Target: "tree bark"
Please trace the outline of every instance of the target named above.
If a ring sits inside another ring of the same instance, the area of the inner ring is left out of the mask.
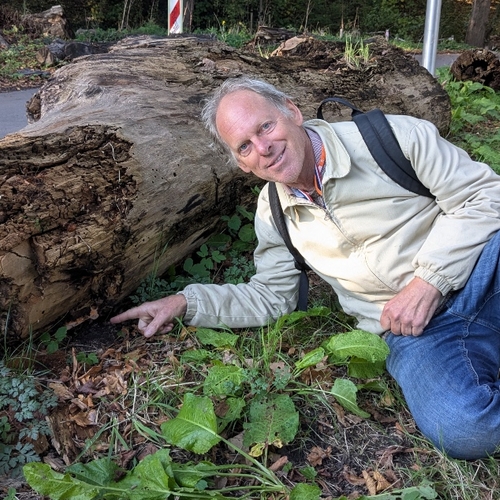
[[[477,47],[484,47],[489,15],[490,13],[491,0],[474,0],[471,15],[468,26],[465,40],[467,44]]]
[[[0,305],[3,312],[0,328],[13,336],[26,336],[30,330],[39,330],[62,318],[66,323],[82,317],[106,316],[117,303],[135,290],[142,279],[156,267],[159,275],[201,245],[215,230],[222,214],[233,214],[236,205],[255,201],[250,188],[259,182],[228,165],[226,156],[211,143],[199,120],[200,102],[226,78],[247,74],[267,80],[293,97],[307,118],[313,117],[318,103],[328,95],[342,95],[366,110],[377,106],[390,113],[405,113],[429,119],[444,133],[449,125],[450,107],[447,95],[433,77],[408,55],[385,44],[372,43],[372,60],[351,70],[342,61],[342,45],[321,43],[308,38],[294,53],[265,59],[248,50],[235,50],[212,40],[192,37],[155,38],[141,37],[121,41],[109,53],[85,56],[59,69],[28,105],[32,124],[0,141]]]

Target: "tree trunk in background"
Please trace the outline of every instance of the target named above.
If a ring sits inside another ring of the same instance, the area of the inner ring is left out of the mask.
[[[388,112],[419,116],[434,122],[444,134],[449,126],[450,108],[448,96],[435,79],[410,56],[382,41],[371,44],[372,59],[351,68],[342,60],[344,44],[320,42],[309,37],[279,55],[265,60],[248,49],[236,50],[208,38],[176,37],[163,39],[141,37],[122,40],[106,54],[87,55],[59,69],[27,106],[34,123],[0,141],[0,306],[3,312],[0,328],[11,336],[26,336],[30,330],[45,328],[63,316],[66,323],[88,314],[106,316],[119,301],[134,292],[141,280],[157,266],[159,275],[201,245],[215,231],[222,215],[234,213],[235,207],[255,200],[250,188],[260,181],[228,165],[227,159],[211,142],[199,120],[200,102],[226,78],[247,74],[267,80],[293,97],[307,119],[315,116],[316,106],[325,96],[342,95],[364,109],[379,107]]]
[[[484,46],[487,27],[490,10],[491,0],[474,0],[470,19],[466,35],[465,42],[471,46],[480,47]]]

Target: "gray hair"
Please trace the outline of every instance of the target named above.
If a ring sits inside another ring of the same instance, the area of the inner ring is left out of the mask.
[[[272,85],[263,81],[244,76],[244,77],[231,78],[224,81],[221,86],[217,88],[210,98],[206,100],[201,113],[201,118],[204,125],[215,141],[220,145],[234,158],[234,156],[227,145],[221,138],[216,126],[216,119],[217,111],[221,101],[226,95],[242,90],[248,90],[260,95],[266,99],[270,104],[274,106],[286,117],[293,117],[293,113],[287,105],[287,101],[292,100],[288,95],[280,91]]]

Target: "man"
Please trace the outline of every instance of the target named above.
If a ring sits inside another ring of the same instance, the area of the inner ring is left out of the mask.
[[[419,428],[438,447],[456,458],[472,459],[492,454],[500,447],[500,384],[498,378],[500,363],[500,178],[486,165],[471,160],[466,153],[443,139],[431,123],[406,116],[388,116],[401,148],[424,183],[437,199],[415,195],[395,183],[381,170],[370,155],[354,122],[330,124],[318,119],[304,123],[301,112],[286,95],[264,82],[242,78],[226,80],[204,107],[203,120],[214,138],[220,142],[243,171],[276,183],[291,239],[313,270],[333,287],[344,310],[358,319],[359,327],[379,335],[384,333],[391,350],[386,367],[400,385]],[[182,293],[138,306],[111,319],[114,323],[136,318],[145,336],[171,331],[175,317],[193,325],[241,327],[262,325],[296,308],[299,274],[271,216],[266,184],[259,197],[255,226],[259,242],[255,253],[256,275],[245,285],[189,285]]]

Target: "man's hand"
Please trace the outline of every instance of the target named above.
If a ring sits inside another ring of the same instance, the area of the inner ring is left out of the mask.
[[[138,329],[142,332],[145,337],[150,337],[157,333],[166,333],[172,330],[175,318],[181,318],[185,315],[187,308],[187,302],[185,296],[181,294],[173,295],[151,302],[146,302],[139,306],[128,310],[110,319],[111,323],[119,323],[127,320],[138,319]]]
[[[380,322],[384,330],[390,330],[394,335],[415,336],[419,336],[432,318],[438,306],[442,296],[439,290],[432,285],[416,276],[407,286],[385,305],[382,313]]]

